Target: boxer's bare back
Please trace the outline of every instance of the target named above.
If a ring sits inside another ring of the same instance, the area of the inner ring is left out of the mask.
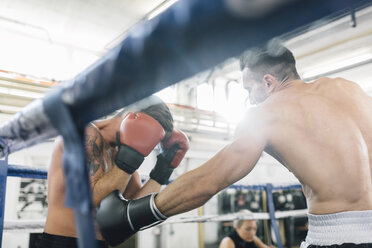
[[[257,162],[261,154],[265,150],[290,170],[301,181],[308,202],[309,212],[315,214],[325,214],[355,210],[372,210],[372,117],[371,113],[372,105],[372,99],[359,88],[355,83],[339,78],[334,79],[322,78],[310,83],[305,83],[300,80],[293,80],[277,86],[274,91],[269,93],[269,97],[261,99],[259,86],[255,88],[255,83],[245,82],[245,87],[250,91],[251,99],[257,99],[256,103],[263,102],[249,112],[240,128],[236,139],[199,168],[186,174],[170,185],[156,197],[156,204],[161,212],[168,216],[189,210],[201,205],[217,192],[242,178],[250,172]]]

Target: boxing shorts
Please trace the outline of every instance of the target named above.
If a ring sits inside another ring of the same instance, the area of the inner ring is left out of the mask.
[[[41,237],[41,240],[37,241],[36,247],[39,248],[78,248],[78,245],[77,238],[73,237],[62,236],[58,235],[50,234],[44,232]],[[98,247],[101,248],[108,248],[108,244],[104,241],[100,240],[97,240]]]
[[[331,214],[323,215],[308,214],[309,226],[307,236],[304,242],[301,243],[301,248],[311,248],[330,247],[334,248],[339,247],[372,248],[372,210],[368,210],[364,211],[350,211]]]

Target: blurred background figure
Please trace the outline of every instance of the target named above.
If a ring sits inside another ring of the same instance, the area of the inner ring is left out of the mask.
[[[257,228],[257,221],[252,219],[248,220],[240,219],[234,221],[234,229],[232,233],[231,233],[220,242],[219,248],[255,248],[253,247],[262,248],[266,248],[270,247],[266,245],[256,236]],[[248,210],[240,210],[239,213],[249,216],[252,215],[252,212]]]

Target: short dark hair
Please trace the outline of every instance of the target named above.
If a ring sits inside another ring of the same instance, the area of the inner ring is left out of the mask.
[[[123,109],[116,113],[114,117],[122,117],[129,112],[144,113],[150,116],[159,122],[163,128],[166,134],[165,139],[167,139],[171,134],[174,128],[173,123],[173,118],[171,113],[168,107],[163,100],[156,96],[152,95],[133,104]]]
[[[247,51],[242,54],[240,58],[240,66],[241,70],[248,67],[251,71],[252,70],[257,79],[261,79],[267,73],[272,75],[281,81],[287,77],[297,79],[301,79],[296,69],[296,64],[295,59],[291,51],[282,45],[274,44],[276,45],[269,45],[263,48],[254,48]]]
[[[161,102],[140,110],[138,112],[144,113],[150,116],[159,122],[164,129],[164,130],[166,134],[166,138],[168,138],[171,134],[173,130],[173,118],[171,113],[167,105],[163,102]]]

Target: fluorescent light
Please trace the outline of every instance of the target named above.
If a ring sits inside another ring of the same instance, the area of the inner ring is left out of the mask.
[[[30,98],[35,98],[33,99],[41,98],[45,95],[44,93],[40,93],[28,91],[27,89],[23,90],[8,88],[4,87],[0,87],[0,93],[5,94],[11,96],[21,97]]]
[[[153,11],[148,15],[148,20],[149,20],[155,17],[166,10],[167,9],[174,4],[177,0],[168,0],[170,1],[166,1]]]
[[[22,107],[12,106],[8,105],[0,104],[0,112],[4,113],[4,112],[9,114],[13,114],[21,111],[22,109]]]
[[[372,59],[372,53],[363,51],[362,53],[360,52],[357,54],[355,53],[351,55],[340,57],[324,63],[316,64],[318,65],[307,70],[306,71],[302,76],[304,78],[310,78],[321,75],[347,67],[353,65],[367,61],[371,59]]]

